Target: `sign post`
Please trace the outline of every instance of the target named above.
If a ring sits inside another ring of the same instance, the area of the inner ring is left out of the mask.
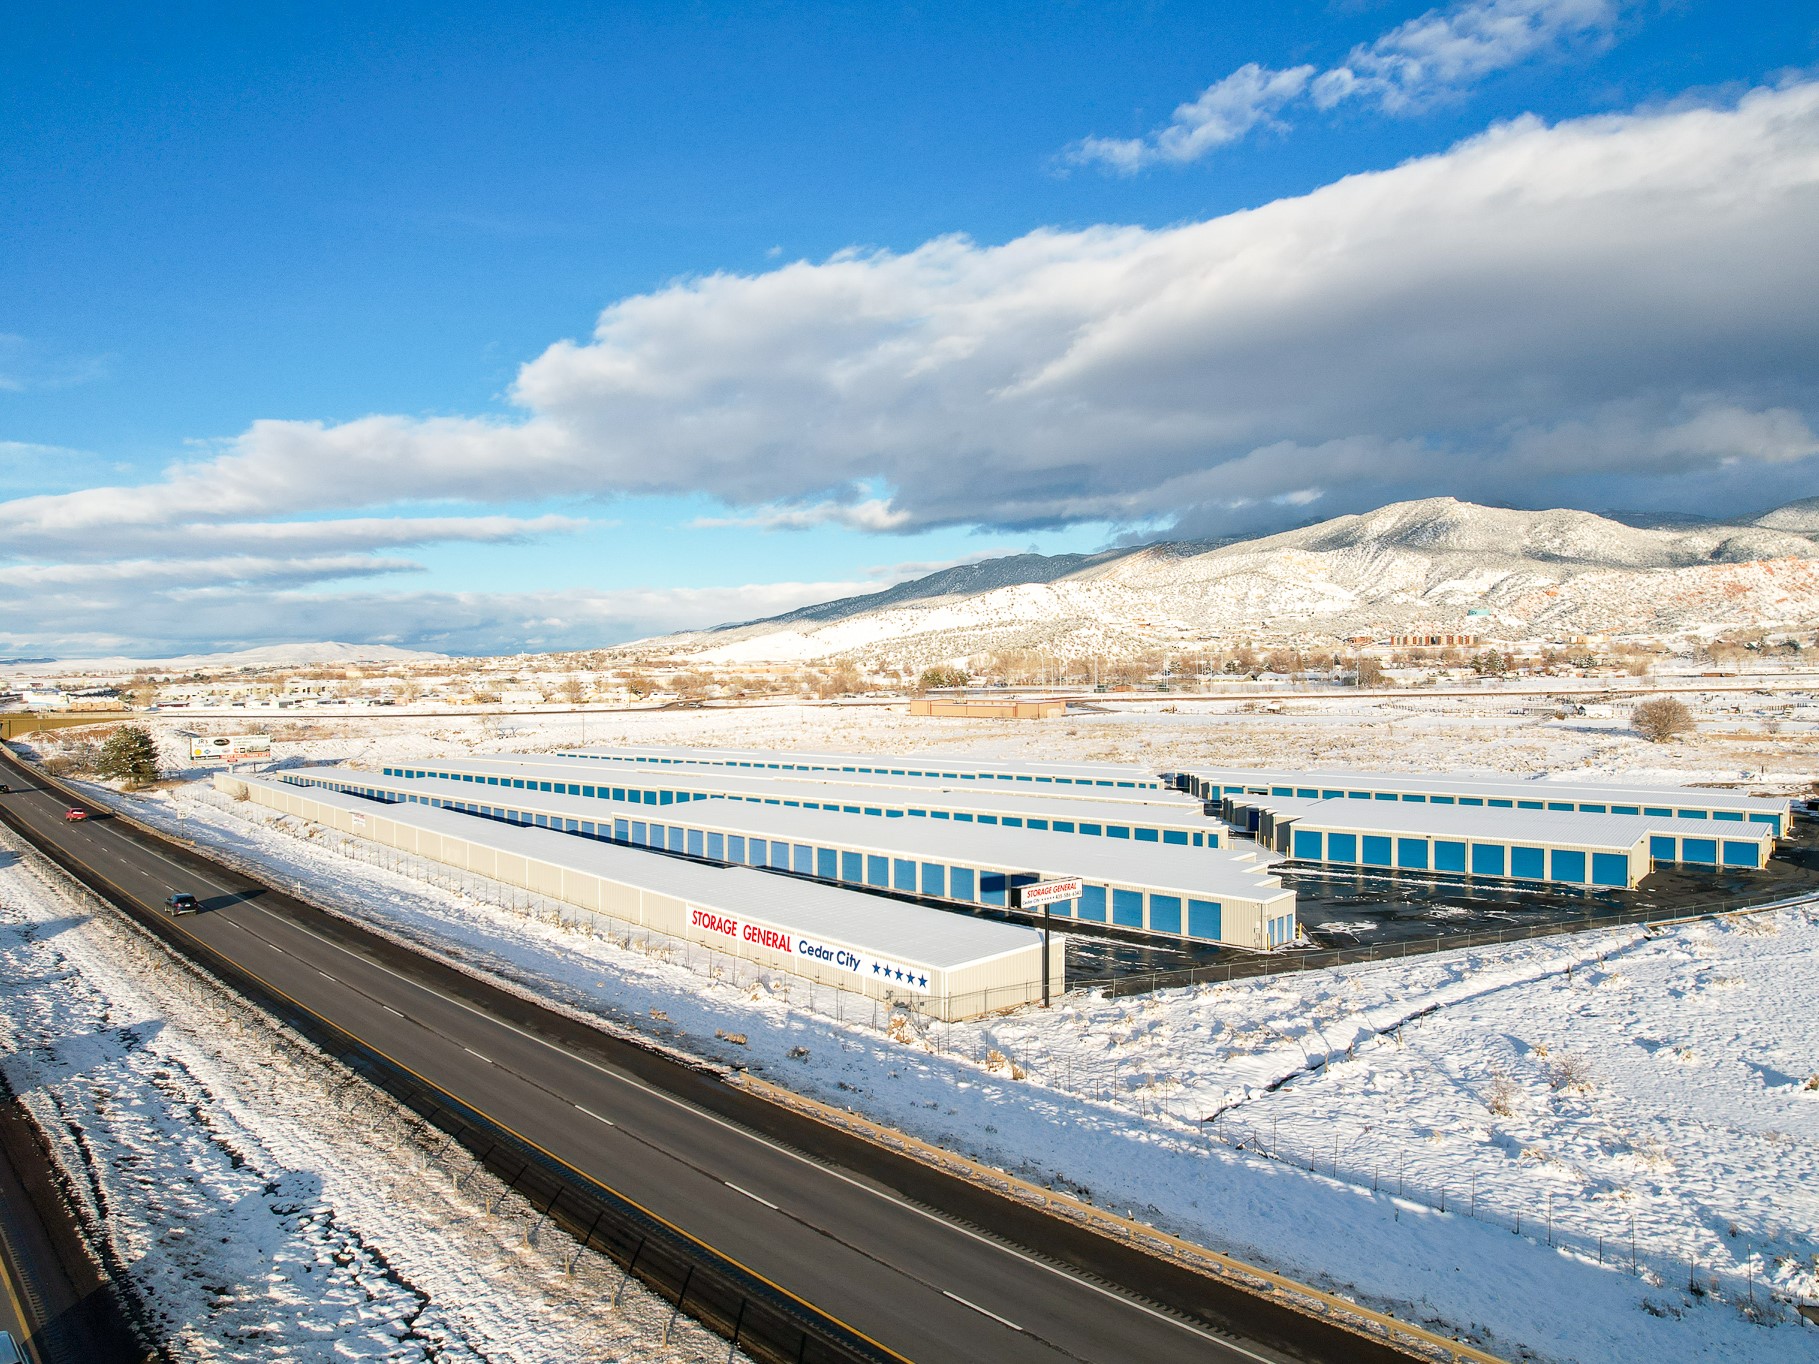
[[[1026,911],[1040,907],[1042,911],[1042,1004],[1046,1009],[1050,1004],[1050,972],[1051,908],[1054,903],[1078,899],[1082,891],[1082,882],[1076,877],[1028,885],[1021,888],[1018,906]]]

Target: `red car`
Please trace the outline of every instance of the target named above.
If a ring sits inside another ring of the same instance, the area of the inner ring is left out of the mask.
[[[66,810],[64,817],[67,821],[81,821],[86,820],[89,816],[88,812],[84,809],[77,807],[73,807]]]

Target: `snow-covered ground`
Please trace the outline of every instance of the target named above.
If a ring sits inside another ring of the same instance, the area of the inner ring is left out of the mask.
[[[483,882],[456,877],[454,891],[357,859],[361,847],[192,783],[127,802],[140,816],[309,887],[320,901],[579,1012],[644,1031],[1029,1177],[1088,1191],[1094,1201],[1408,1316],[1467,1331],[1502,1354],[1599,1362],[1656,1358],[1808,1359],[1814,1339],[1781,1303],[1819,1295],[1819,1184],[1811,1170],[1819,1107],[1819,908],[1802,906],[1648,933],[1631,928],[1124,999],[1072,994],[1057,1008],[932,1029],[874,1027],[869,1007],[835,1020],[774,980],[705,979],[681,963],[486,903]],[[587,717],[587,739],[1128,760],[1166,768],[1201,761],[1451,769],[1803,789],[1813,773],[1805,736],[1768,730],[1780,699],[1713,697],[1698,705],[1707,731],[1686,744],[1646,746],[1611,717],[1550,718],[1468,702],[1404,698],[1278,714],[1155,705],[1041,725],[912,720],[894,708],[805,707]],[[576,744],[580,717],[551,715],[488,721],[401,717],[278,738],[279,761],[363,761]]]
[[[172,765],[188,752],[186,733],[270,732],[277,762],[350,761],[372,764],[418,758],[615,743],[720,745],[883,752],[951,751],[1006,758],[1136,762],[1162,768],[1196,765],[1343,766],[1645,782],[1713,782],[1795,791],[1813,781],[1819,758],[1819,676],[1812,692],[1690,694],[1684,696],[1699,722],[1699,733],[1667,745],[1648,744],[1626,728],[1633,701],[1574,698],[1561,708],[1584,704],[1587,714],[1558,717],[1546,698],[1500,694],[1437,698],[1417,690],[1395,695],[1283,697],[1278,701],[1121,701],[1117,710],[1071,714],[1051,722],[998,722],[910,717],[905,703],[845,705],[783,704],[682,711],[547,712],[525,715],[365,715],[357,718],[159,713],[143,717]],[[51,731],[17,741],[47,755],[81,739]]]
[[[681,963],[483,901],[465,876],[450,890],[371,862],[367,845],[195,786],[130,804],[140,815],[309,888],[320,901],[583,1014],[660,1032],[666,1040],[1032,1178],[1086,1191],[1094,1201],[1404,1314],[1474,1333],[1491,1349],[1557,1359],[1624,1362],[1642,1355],[1772,1360],[1810,1357],[1812,1337],[1770,1298],[1819,1293],[1819,1188],[1810,1172],[1819,1096],[1804,1085],[1819,1063],[1819,907],[1687,925],[1656,936],[1624,929],[1378,965],[1116,999],[1069,995],[1058,1008],[917,1031],[857,1009],[838,1022],[777,980],[705,979]]]
[[[445,1160],[412,1143],[392,1104],[199,977],[174,966],[164,950],[11,839],[0,834],[0,1072],[49,1137],[94,1241],[130,1283],[166,1360],[517,1361],[724,1359],[726,1345],[685,1321],[661,1344],[669,1308],[631,1285],[615,1311],[606,1306],[621,1276],[605,1259],[583,1255],[564,1273],[574,1243],[546,1228],[526,1239],[537,1217],[458,1151]]]

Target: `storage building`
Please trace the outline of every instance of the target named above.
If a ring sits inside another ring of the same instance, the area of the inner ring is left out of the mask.
[[[607,748],[581,748],[561,751],[567,756],[617,758],[650,763],[709,762],[738,767],[922,776],[1066,786],[1081,785],[1121,789],[1173,789],[1174,784],[1140,767],[1120,764],[1088,763],[1073,764],[1000,761],[952,754],[896,755],[828,753],[626,745]]]
[[[777,971],[916,1009],[937,1018],[957,1019],[1038,1001],[1042,996],[1042,933],[1029,927],[964,916],[832,886],[794,883],[743,868],[719,867],[571,837],[545,829],[489,822],[419,804],[376,805],[370,800],[330,790],[224,774],[216,783],[265,806],[558,900],[583,915],[688,940]],[[1049,982],[1054,993],[1064,988],[1065,939],[1056,934],[1049,948]]]
[[[709,860],[763,868],[827,882],[903,894],[965,907],[1016,909],[1018,889],[1036,882],[1078,877],[1085,883],[1080,899],[1054,906],[1053,914],[1154,936],[1265,950],[1294,937],[1294,894],[1255,863],[1255,854],[1026,830],[1015,832],[950,821],[877,818],[710,798],[657,807],[537,790],[326,768],[283,772],[283,783],[339,790],[377,801],[415,803]]]
[[[1791,831],[1791,803],[1785,798],[1764,799],[1739,792],[1675,787],[1650,787],[1540,781],[1508,781],[1440,775],[1331,770],[1196,768],[1170,774],[1182,788],[1215,807],[1225,795],[1251,793],[1310,799],[1344,799],[1528,810],[1597,815],[1612,814],[1754,823],[1770,826],[1778,838]]]
[[[1341,806],[1338,801],[1249,795],[1223,797],[1222,806],[1231,812],[1227,822],[1250,829],[1264,845],[1286,853],[1292,850],[1286,830],[1305,817],[1330,818],[1335,807],[1367,821],[1390,821],[1407,830],[1458,827],[1454,815],[1468,816],[1507,839],[1527,843],[1545,842],[1560,819],[1584,819],[1585,813],[1410,804],[1406,803]],[[1757,822],[1707,820],[1645,815],[1609,814],[1597,817],[1606,837],[1617,837],[1627,832],[1645,836],[1651,865],[1676,863],[1755,869],[1766,867],[1776,844],[1771,826]]]
[[[1087,788],[1065,798],[991,784],[960,787],[924,778],[891,778],[887,781],[917,785],[865,785],[829,774],[758,774],[711,767],[655,767],[533,755],[507,755],[480,759],[440,759],[382,767],[384,775],[456,781],[655,805],[668,805],[716,797],[757,803],[892,818],[928,818],[1204,848],[1219,847],[1224,833],[1191,798],[1175,792],[1178,802],[1097,799]]]
[[[1439,873],[1480,878],[1543,881],[1586,887],[1634,888],[1658,863],[1682,861],[1739,868],[1761,868],[1773,851],[1773,832],[1765,826],[1736,821],[1728,837],[1713,837],[1723,828],[1710,821],[1648,819],[1638,816],[1368,803],[1350,801],[1252,797],[1259,802],[1259,838],[1297,861],[1352,867]]]

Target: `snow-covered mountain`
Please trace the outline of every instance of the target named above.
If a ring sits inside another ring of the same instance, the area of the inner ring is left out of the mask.
[[[884,656],[921,665],[992,649],[1033,648],[1068,656],[1125,654],[1148,648],[1211,645],[1238,639],[1372,635],[1415,629],[1457,629],[1504,639],[1586,634],[1655,634],[1819,624],[1819,498],[1792,504],[1746,522],[1635,524],[1576,510],[1517,511],[1436,498],[1402,503],[1257,539],[1221,544],[1169,542],[1087,556],[1020,555],[949,570],[883,591],[798,610],[788,615],[666,639],[662,644],[718,662]]]

